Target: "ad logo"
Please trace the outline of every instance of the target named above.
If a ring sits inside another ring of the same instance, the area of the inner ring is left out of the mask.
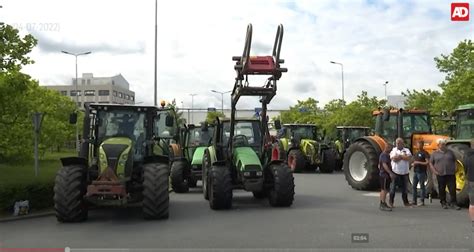
[[[451,3],[451,20],[454,21],[469,21],[469,3]]]

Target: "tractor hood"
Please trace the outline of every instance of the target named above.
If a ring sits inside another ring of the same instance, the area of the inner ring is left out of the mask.
[[[132,146],[132,140],[126,137],[113,137],[105,140],[100,144],[99,155],[99,165],[101,173],[107,168],[109,168],[116,173],[117,176],[123,176],[125,172],[125,168],[130,155],[130,151]]]
[[[260,160],[255,151],[250,147],[238,147],[234,149],[233,160],[234,165],[241,171],[251,171],[249,170],[258,171],[262,171],[262,168]]]
[[[202,165],[202,160],[204,153],[204,151],[208,148],[206,147],[197,147],[194,151],[191,163],[191,165]]]

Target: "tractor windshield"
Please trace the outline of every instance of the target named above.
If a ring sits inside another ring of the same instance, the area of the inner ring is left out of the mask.
[[[428,116],[427,114],[404,114],[403,117],[403,126],[404,138],[410,138],[413,133],[430,133],[431,129]]]
[[[308,127],[303,126],[299,126],[291,129],[292,131],[293,137],[301,139],[311,139],[315,140],[317,138],[316,134],[316,130],[315,127],[306,126]]]
[[[145,113],[133,112],[124,110],[122,111],[98,111],[98,117],[100,121],[98,131],[98,139],[101,141],[106,138],[113,137],[127,137],[134,141],[135,141],[142,136],[144,137],[145,132],[144,125],[145,117]]]
[[[250,147],[260,147],[261,140],[261,136],[260,125],[258,121],[237,121],[235,126],[234,133],[234,137],[240,135],[244,135]],[[230,122],[227,121],[223,123],[223,140],[224,146],[227,146],[229,140],[230,134]]]
[[[457,115],[457,139],[469,139],[474,138],[474,110],[467,110],[465,111],[459,111]]]
[[[213,128],[209,127],[207,131],[202,131],[202,129],[200,128],[196,128],[190,129],[188,136],[188,144],[193,147],[208,146],[211,137],[213,133]]]
[[[367,129],[363,128],[354,128],[349,130],[350,132],[349,136],[348,137],[351,142],[358,138],[362,137],[368,134]]]

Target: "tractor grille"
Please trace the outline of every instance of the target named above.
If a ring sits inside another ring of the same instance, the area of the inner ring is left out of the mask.
[[[121,144],[103,144],[102,146],[107,157],[108,167],[113,168],[111,169],[115,172],[117,168],[119,157],[128,146],[129,145]]]

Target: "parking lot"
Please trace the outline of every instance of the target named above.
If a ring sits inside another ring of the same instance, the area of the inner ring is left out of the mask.
[[[208,202],[204,200],[200,189],[195,189],[186,194],[171,194],[170,203],[170,219],[162,221],[146,221],[142,219],[140,208],[94,210],[90,212],[88,221],[84,223],[68,224],[59,224],[53,216],[0,223],[0,248],[16,248],[20,247],[39,248],[77,248],[147,248],[152,250],[168,248],[190,249],[207,248],[298,248],[302,249],[309,248],[327,249],[332,248],[357,248],[365,250],[369,248],[399,249],[404,248],[417,249],[467,251],[473,248],[473,231],[465,208],[460,211],[441,209],[439,202],[435,199],[425,207],[409,208],[402,207],[400,195],[396,199],[394,212],[383,212],[378,209],[378,192],[353,191],[347,184],[342,173],[326,174],[310,173],[312,174],[295,174],[296,194],[293,206],[289,208],[271,208],[266,200],[255,200],[249,192],[234,191],[233,209],[225,211],[214,211],[209,208]]]

